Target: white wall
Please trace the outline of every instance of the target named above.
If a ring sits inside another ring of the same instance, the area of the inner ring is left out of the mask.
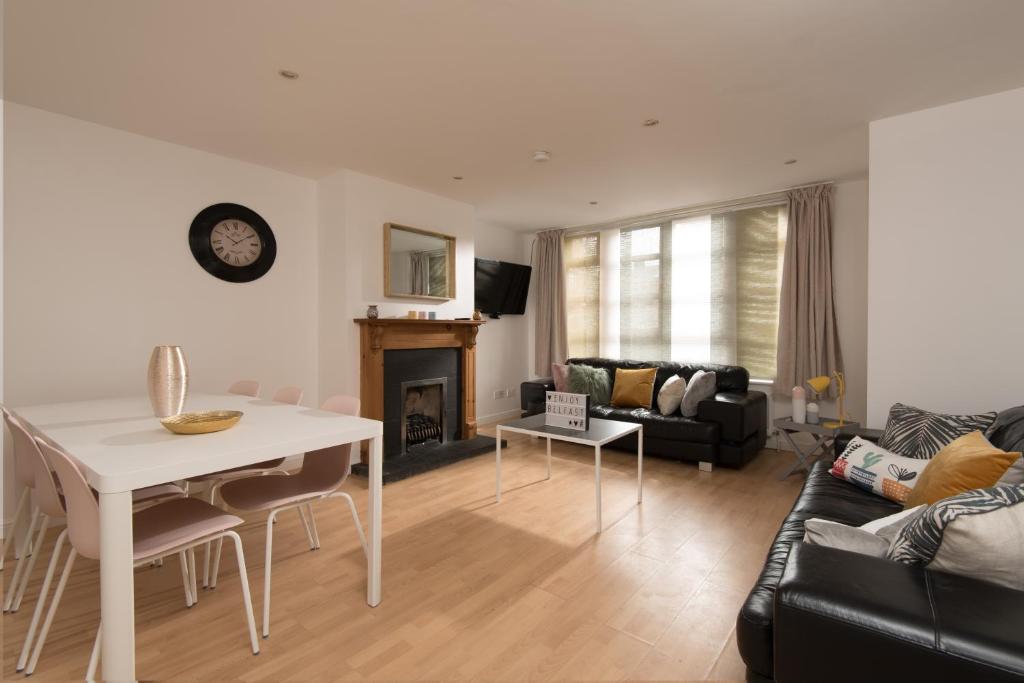
[[[317,397],[316,183],[291,175],[8,102],[6,110],[5,358],[7,402],[16,405],[145,393],[145,372],[151,348],[159,344],[181,344],[189,360],[193,388],[219,392],[239,377],[259,378],[267,391],[288,383],[306,388],[308,404]],[[238,202],[260,213],[274,230],[278,245],[277,262],[264,278],[248,284],[226,283],[209,275],[193,260],[186,237],[195,213],[216,202]]]
[[[1024,224],[1021,202],[1024,179],[1024,89],[1019,89],[872,122],[870,126],[870,205],[868,355],[868,415],[873,427],[882,425],[892,402],[900,401],[933,410],[963,413],[1002,409],[1024,403],[1024,364],[1020,363],[1024,324],[1022,297],[1022,255],[1024,251]]]
[[[478,332],[477,361],[477,405],[478,421],[482,423],[519,415],[519,384],[532,375],[528,357],[533,345],[528,329],[528,315],[506,315],[497,320],[485,317],[486,323]],[[485,258],[524,264],[530,264],[529,246],[524,247],[523,234],[478,221],[476,231],[476,257]],[[496,391],[510,391],[508,398],[493,398]],[[527,302],[527,313],[535,304],[531,292]]]
[[[352,319],[365,317],[368,304],[377,304],[382,317],[404,316],[410,309],[435,311],[439,318],[470,317],[473,305],[474,208],[470,205],[373,177],[346,170],[321,179],[317,185],[320,243],[320,352],[321,398],[336,393],[359,393],[359,348],[358,327]],[[415,299],[383,298],[383,225],[392,222],[456,236],[456,299],[440,303]],[[478,374],[487,370],[478,366]]]

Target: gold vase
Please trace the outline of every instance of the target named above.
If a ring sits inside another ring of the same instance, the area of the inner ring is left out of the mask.
[[[188,364],[180,346],[158,346],[153,349],[148,368],[148,392],[154,414],[161,418],[177,415],[183,411],[188,387]]]

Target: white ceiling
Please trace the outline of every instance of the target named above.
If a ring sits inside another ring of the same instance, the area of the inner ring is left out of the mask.
[[[770,191],[805,182],[863,176],[867,167],[867,121],[1024,85],[1024,0],[336,0],[7,0],[5,20],[5,96],[14,101],[315,178],[345,167],[472,203],[481,219],[517,229],[570,225]],[[544,165],[530,161],[533,149],[551,150],[552,160]],[[276,74],[282,67],[300,72],[298,81],[286,81]],[[641,121],[659,117],[662,125],[644,129]]]

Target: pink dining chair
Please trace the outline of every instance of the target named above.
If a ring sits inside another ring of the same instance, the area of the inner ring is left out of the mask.
[[[12,437],[12,447],[17,481],[24,487],[10,532],[5,542],[5,555],[7,545],[13,538],[21,514],[28,502],[32,503],[29,528],[16,555],[18,561],[3,602],[3,612],[17,612],[21,605],[50,521],[64,517],[64,510],[59,504],[48,512],[43,509],[42,501],[46,500],[46,490],[55,485],[59,496],[59,486],[49,469],[37,467],[37,449],[32,435],[36,430],[5,408],[0,408]],[[133,492],[133,503],[140,506],[161,499],[184,496],[184,490],[172,484],[165,484]],[[44,489],[36,492],[37,475]]]
[[[173,499],[138,511],[132,516],[134,560],[136,566],[148,564],[153,560],[176,554],[182,559],[184,576],[184,553],[208,541],[230,537],[234,543],[252,653],[258,655],[259,649],[241,539],[233,529],[241,525],[243,520],[199,500],[185,497]],[[44,457],[56,472],[63,489],[67,514],[67,536],[70,540],[71,548],[26,669],[26,676],[34,672],[77,555],[99,560],[100,550],[99,502],[72,457],[61,448],[37,437],[36,441]],[[98,662],[102,632],[102,623],[98,629],[88,669],[87,680],[94,680]]]
[[[276,469],[285,462],[285,457],[234,468],[192,478],[187,481],[191,483],[208,483],[208,502],[212,505],[216,504],[218,490],[225,482],[235,478],[246,477],[255,474],[265,475],[270,474],[287,474]],[[300,404],[304,393],[302,388],[294,386],[286,386],[274,392],[271,399],[274,402],[295,405]],[[211,560],[211,547],[208,543],[204,550],[203,589],[216,588],[216,581],[210,582]],[[230,387],[228,392],[249,395],[255,395],[231,390],[237,387],[252,389],[254,383],[257,395],[259,391],[259,383],[251,380],[241,380]],[[306,532],[311,549],[314,549],[314,541],[310,525],[301,509],[299,515]]]
[[[279,512],[293,508],[301,509],[316,502],[330,498],[342,498],[346,500],[365,555],[367,549],[365,537],[354,502],[348,493],[338,490],[349,474],[351,458],[351,443],[305,453],[300,471],[286,477],[249,477],[224,483],[221,488],[221,498],[231,508],[248,512],[267,511],[262,635],[269,638],[272,551],[273,529],[275,518]],[[359,415],[360,401],[354,397],[338,395],[330,398],[322,406],[322,410],[348,415]],[[214,582],[219,564],[214,564]],[[314,524],[314,538],[319,546]]]
[[[259,381],[255,380],[239,380],[232,384],[228,389],[228,393],[258,398],[261,390],[261,385]]]
[[[32,466],[35,485],[32,494],[34,502],[41,514],[40,532],[32,558],[37,557],[42,548],[43,536],[50,520],[67,516],[57,479],[52,472],[28,426],[15,416],[8,413],[5,418],[12,435],[12,444]],[[68,533],[65,527],[58,536],[54,544],[50,561],[16,667],[19,673],[25,668],[45,602],[44,597],[48,593],[61,551]],[[16,612],[21,604],[34,562],[30,562],[14,600],[11,611]],[[182,576],[187,596],[189,589],[189,580]],[[183,493],[180,488],[175,487],[180,497]],[[158,490],[163,487],[151,487]]]
[[[31,568],[24,572],[28,554],[34,555],[32,541],[41,513],[32,499],[32,492],[34,488],[34,470],[28,454],[21,443],[15,439],[11,442],[16,481],[22,488],[14,517],[4,542],[3,555],[0,559],[0,568],[14,539],[24,511],[30,507],[29,523],[27,531],[21,543],[15,546],[14,556],[17,561],[3,603],[3,612],[9,612],[18,591],[21,577],[31,573]],[[4,420],[14,437],[15,433],[13,426],[14,420],[12,413],[5,408],[1,408]],[[28,559],[28,564],[34,564],[34,560]]]

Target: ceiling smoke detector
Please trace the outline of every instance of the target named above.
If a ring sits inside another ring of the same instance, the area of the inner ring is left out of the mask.
[[[660,120],[655,118],[650,118],[643,121],[642,125],[645,127],[653,127],[659,125]]]
[[[596,201],[589,201],[589,204],[592,205],[596,205],[599,203]]]
[[[283,69],[278,72],[280,76],[286,79],[291,80],[295,80],[299,78],[299,74],[291,70]]]
[[[789,159],[785,161],[784,160],[784,165],[792,165],[796,163],[797,163],[797,159]]]
[[[452,179],[458,181],[460,181],[464,179],[464,177],[462,176],[452,176]]]
[[[534,162],[543,163],[548,161],[551,159],[551,155],[548,151],[542,150],[534,151],[532,158]]]

